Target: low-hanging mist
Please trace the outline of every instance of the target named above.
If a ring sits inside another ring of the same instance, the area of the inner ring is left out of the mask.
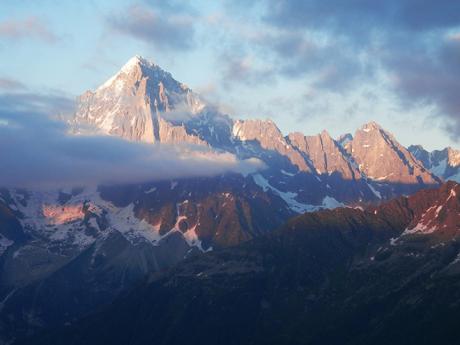
[[[191,145],[174,145],[137,143],[110,136],[88,136],[68,134],[66,123],[53,120],[41,114],[31,114],[20,112],[2,112],[0,116],[0,160],[2,167],[0,171],[0,183],[2,187],[30,188],[49,188],[69,186],[142,182],[166,179],[216,175],[228,172],[250,173],[264,167],[262,162],[256,159],[240,160],[230,153],[218,153],[208,148]]]

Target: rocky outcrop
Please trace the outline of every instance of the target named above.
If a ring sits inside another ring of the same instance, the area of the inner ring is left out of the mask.
[[[374,121],[365,125],[356,132],[352,141],[345,145],[347,151],[358,165],[359,170],[369,179],[373,181],[384,182],[399,184],[416,185],[420,184],[427,185],[434,185],[439,183],[439,179],[428,171],[423,166],[407,149],[397,142],[393,135],[383,129]]]
[[[454,149],[450,147],[448,147],[442,150],[435,150],[430,152],[426,150],[420,145],[411,145],[408,149],[419,161],[423,163],[424,167],[436,175],[446,180],[451,180],[460,182],[460,151]]]
[[[330,175],[334,173],[338,173],[346,180],[360,179],[360,173],[347,158],[339,144],[330,136],[326,130],[315,136],[305,136],[299,132],[291,133],[288,137],[291,144],[308,158],[318,174],[326,174]]]
[[[309,172],[310,168],[302,155],[290,145],[274,122],[270,120],[238,120],[234,122],[232,131],[233,137],[242,142],[255,142],[263,149],[273,151],[288,158],[292,165],[296,166],[300,171]]]
[[[186,128],[184,124],[174,125],[160,117],[159,120],[159,137],[161,143],[170,144],[189,144],[202,145],[207,146],[208,144],[197,136],[188,134]]]

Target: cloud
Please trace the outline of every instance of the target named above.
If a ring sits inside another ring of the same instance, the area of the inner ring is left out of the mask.
[[[220,56],[219,60],[222,62],[222,75],[224,86],[227,88],[231,88],[236,84],[245,84],[250,86],[264,83],[273,82],[274,77],[273,74],[273,69],[265,67],[256,66],[253,56],[240,56],[227,52]]]
[[[144,0],[144,3],[152,8],[158,9],[165,13],[174,14],[172,13],[179,14],[184,14],[182,13],[191,14],[196,14],[196,11],[191,2],[182,0],[170,0],[166,1],[162,0]]]
[[[235,11],[234,6],[244,6],[245,12],[251,12],[243,19],[237,19],[221,14],[211,23],[217,30],[224,26],[230,39],[236,42],[219,57],[219,63],[224,66],[223,81],[228,84],[243,83],[254,85],[280,79],[305,80],[305,85],[336,92],[346,92],[357,83],[374,78],[369,68],[368,62],[363,59],[363,54],[356,54],[347,40],[340,35],[318,35],[317,30],[311,30],[307,27],[290,27],[290,17],[283,18],[288,23],[284,26],[276,25],[267,19],[268,14],[271,14],[276,6],[267,6],[266,12],[258,6],[253,5],[248,8],[246,3],[236,1],[229,5],[229,11]],[[261,16],[263,20],[255,19],[251,16]],[[247,25],[250,21],[254,22],[253,26]],[[232,34],[238,36],[237,40]],[[279,2],[284,4],[289,1]],[[260,0],[259,4],[265,2]]]
[[[315,42],[302,32],[294,31],[282,31],[275,33],[269,34],[257,39],[256,43],[264,48],[273,51],[277,58],[276,69],[279,74],[291,78],[303,78],[307,75],[311,83],[314,87],[335,91],[340,91],[347,90],[350,85],[361,78],[365,75],[368,79],[372,76],[366,69],[366,64],[362,62],[354,52],[344,47],[343,42],[338,41],[322,43]]]
[[[398,97],[404,110],[416,109],[423,105],[435,109],[438,118],[444,122],[446,129],[454,140],[458,141],[460,130],[460,107],[458,94],[460,65],[459,52],[460,2],[445,0],[390,0],[386,1],[364,0],[343,1],[339,0],[256,0],[252,13],[258,13],[259,18],[266,26],[266,36],[254,42],[262,47],[265,56],[272,54],[278,57],[277,63],[279,75],[291,78],[306,78],[314,88],[345,93],[365,85],[391,92]],[[242,1],[227,2],[228,6],[241,9],[246,3]]]
[[[13,40],[25,39],[29,38],[38,39],[48,43],[54,43],[58,41],[58,37],[49,29],[47,25],[38,18],[34,16],[29,17],[21,20],[19,19],[13,20],[13,19],[0,22],[0,38],[5,38]]]
[[[0,90],[11,91],[22,90],[26,89],[26,86],[22,83],[19,81],[13,79],[5,78],[1,78],[0,76]]]
[[[437,115],[442,117],[447,120],[444,126],[454,141],[459,141],[460,127],[460,98],[459,94],[460,86],[460,80],[458,77],[460,74],[460,42],[453,39],[446,39],[440,43],[438,47],[433,51],[428,51],[422,47],[413,48],[405,53],[401,52],[386,58],[385,63],[388,69],[392,74],[393,86],[396,91],[401,96],[401,100],[406,106],[410,106],[414,103],[424,105],[433,105],[437,107]]]
[[[0,99],[0,148],[0,165],[0,179],[2,186],[28,188],[52,188],[71,186],[140,182],[198,176],[212,176],[228,172],[249,173],[263,167],[263,163],[256,159],[240,161],[230,153],[221,154],[204,147],[155,145],[130,142],[115,137],[105,136],[77,136],[68,134],[65,123],[48,118],[43,112],[22,107],[7,109]],[[54,109],[56,104],[52,104],[41,109]],[[31,99],[42,99],[47,98],[38,96]],[[54,98],[48,97],[52,103]]]
[[[260,0],[270,10],[264,15],[265,20],[279,27],[324,29],[341,33],[348,33],[352,32],[362,37],[367,35],[375,30],[386,30],[390,28],[394,31],[425,31],[435,29],[448,28],[457,25],[460,21],[460,4],[454,1],[444,0],[427,0],[422,2],[418,0],[389,0],[385,1],[363,0],[357,0],[346,2],[339,0],[290,0],[286,1],[270,0]]]
[[[32,114],[37,114],[41,116],[49,116],[56,119],[63,119],[67,118],[73,114],[75,109],[75,100],[70,98],[66,95],[55,93],[41,94],[30,92],[23,92],[27,89],[21,89],[20,92],[8,92],[0,93],[0,115],[13,117],[17,115]]]
[[[148,6],[134,5],[126,9],[123,14],[117,15],[108,19],[108,23],[110,28],[120,33],[124,34],[153,45],[157,48],[171,50],[188,50],[193,48],[194,42],[195,30],[192,17],[187,14],[173,14],[163,10],[159,7],[158,9],[153,9]]]

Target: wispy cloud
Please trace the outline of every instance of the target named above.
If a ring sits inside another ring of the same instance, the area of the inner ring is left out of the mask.
[[[117,32],[124,34],[153,45],[158,48],[170,50],[188,50],[193,48],[194,44],[195,31],[193,19],[187,13],[179,14],[175,14],[164,10],[162,11],[160,7],[156,9],[146,5],[136,5],[128,7],[123,13],[108,18],[109,27]]]
[[[42,116],[51,116],[55,117],[59,115],[68,114],[72,114],[74,110],[75,102],[74,100],[63,94],[57,93],[35,93],[23,89],[22,92],[6,92],[0,93],[0,115],[5,116],[14,116],[17,114],[36,114]]]
[[[264,35],[257,38],[254,42],[254,44],[275,55],[276,67],[274,70],[279,74],[289,78],[298,79],[307,77],[313,87],[342,92],[350,89],[354,82],[360,81],[364,78],[368,79],[372,76],[366,71],[366,64],[360,60],[355,51],[345,48],[344,42],[336,39],[329,40],[326,42],[317,42],[303,32],[297,31],[281,30],[281,31]]]
[[[220,59],[222,62],[222,75],[225,88],[231,88],[238,84],[255,85],[259,85],[263,83],[273,82],[273,72],[272,68],[257,66],[252,56],[239,56],[232,52],[233,53],[227,51],[221,55]]]
[[[0,38],[12,39],[16,40],[21,39],[38,39],[48,43],[55,43],[59,39],[57,35],[51,31],[47,25],[39,18],[34,16],[32,16],[22,19],[13,19],[0,22]]]
[[[22,90],[26,89],[26,84],[25,86],[22,82],[12,79],[8,78],[4,78],[0,77],[0,90],[11,91]]]

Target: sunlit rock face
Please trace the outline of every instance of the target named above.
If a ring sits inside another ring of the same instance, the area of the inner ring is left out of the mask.
[[[423,167],[421,163],[404,147],[398,143],[392,134],[384,130],[374,121],[365,125],[355,133],[353,140],[346,144],[346,148],[348,152],[358,164],[359,170],[365,174],[368,178],[374,181],[384,181],[392,183],[409,184],[436,184],[439,180]]]
[[[289,134],[288,138],[293,146],[310,158],[310,160],[316,171],[320,174],[326,174],[339,173],[344,179],[351,180],[360,178],[360,173],[350,160],[345,155],[341,146],[331,137],[327,131],[324,131],[319,134],[314,136],[305,136],[301,133],[297,132]]]
[[[50,205],[44,204],[46,205],[42,205],[42,211],[43,215],[49,222],[49,224],[56,225],[61,225],[66,223],[84,219],[83,218],[84,216],[83,208],[83,204],[69,205]]]
[[[175,80],[170,74],[159,67],[141,57],[137,56],[129,60],[120,71],[101,86],[95,91],[88,91],[78,98],[78,108],[74,121],[77,130],[81,130],[86,126],[90,126],[106,134],[114,135],[131,140],[151,143],[158,142],[178,142],[203,143],[197,137],[187,134],[183,127],[174,127],[173,122],[182,122],[187,119],[180,116],[190,117],[197,114],[204,109],[205,105],[187,86]]]
[[[422,191],[409,198],[411,205],[415,211],[411,222],[402,235],[423,234],[434,234],[442,240],[449,239],[458,237],[458,232],[460,224],[460,185],[454,182],[449,181],[436,191]]]
[[[301,171],[309,172],[310,168],[307,163],[304,157],[291,145],[288,142],[274,122],[270,120],[237,120],[233,125],[233,137],[242,142],[256,142],[262,149],[269,150],[276,152],[283,156],[287,157],[291,163]]]

